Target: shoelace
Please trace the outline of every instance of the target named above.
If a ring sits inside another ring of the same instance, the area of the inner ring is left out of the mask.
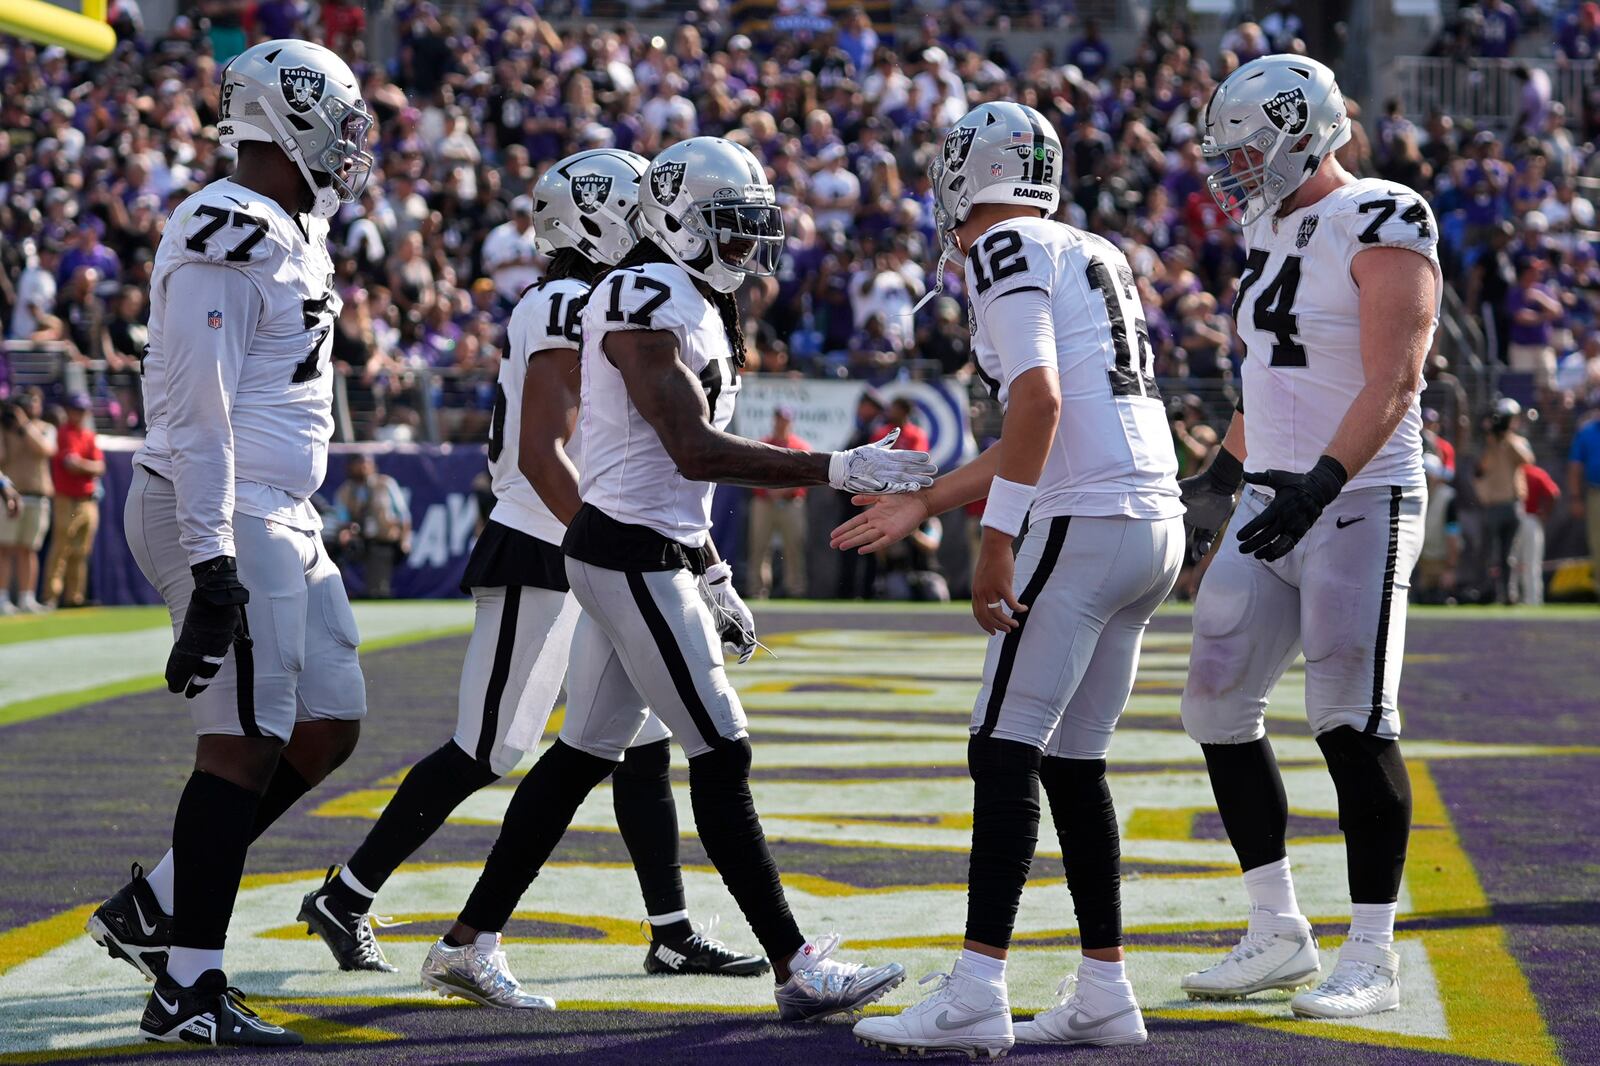
[[[244,1015],[251,1018],[260,1018],[259,1014],[245,1004],[245,995],[239,988],[230,985],[225,988],[223,994],[227,999],[231,1008]]]
[[[934,981],[938,982],[933,989],[929,992],[916,1004],[909,1010],[919,1012],[927,1010],[948,997],[953,979],[953,973],[936,971],[920,977],[918,983],[920,987]]]
[[[843,964],[833,963],[828,966],[830,956],[842,941],[842,937],[835,933],[830,933],[810,943],[814,950],[804,969],[811,970],[835,970],[844,969]]]
[[[1059,982],[1056,992],[1059,1001],[1055,1006],[1039,1013],[1038,1018],[1057,1013],[1068,1008],[1076,997],[1076,988],[1078,981],[1076,974],[1068,974]]]
[[[1349,995],[1370,987],[1374,982],[1378,973],[1377,967],[1369,963],[1349,963],[1339,965],[1317,991],[1331,995]]]
[[[1224,962],[1232,961],[1243,962],[1263,953],[1275,938],[1269,934],[1261,933],[1247,932],[1241,940],[1230,952]]]

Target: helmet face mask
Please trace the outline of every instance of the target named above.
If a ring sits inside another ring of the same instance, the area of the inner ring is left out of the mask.
[[[785,237],[782,213],[776,204],[776,194],[758,160],[744,147],[719,137],[701,136],[678,142],[659,153],[646,172],[640,206],[650,234],[677,265],[724,294],[736,291],[748,275],[769,276],[775,273],[784,248]]]
[[[758,276],[775,275],[784,246],[785,237],[781,212],[775,205],[751,204],[728,206],[723,202],[713,201],[694,203],[692,212],[685,220],[687,228],[707,242],[720,266]]]

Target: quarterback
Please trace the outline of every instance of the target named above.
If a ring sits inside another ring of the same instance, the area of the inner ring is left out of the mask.
[[[1390,181],[1354,178],[1333,157],[1351,133],[1344,103],[1331,70],[1302,56],[1276,55],[1246,63],[1217,88],[1204,113],[1204,152],[1222,164],[1208,179],[1215,200],[1243,229],[1248,254],[1234,311],[1244,345],[1243,398],[1213,465],[1182,485],[1190,525],[1202,550],[1231,515],[1236,489],[1246,483],[1233,534],[1219,546],[1197,596],[1191,665],[1181,707],[1185,728],[1202,746],[1221,818],[1241,865],[1250,903],[1246,936],[1218,964],[1182,979],[1191,997],[1228,998],[1316,983],[1322,971],[1317,944],[1295,896],[1285,844],[1286,794],[1264,726],[1268,698],[1289,663],[1304,653],[1306,714],[1336,788],[1352,906],[1352,924],[1332,974],[1291,1001],[1295,1015],[1344,1019],[1397,1008],[1400,999],[1393,927],[1412,814],[1410,782],[1400,751],[1397,694],[1404,648],[1407,588],[1422,542],[1426,497],[1419,404],[1422,365],[1436,325],[1442,285],[1434,218],[1424,197]]]
[[[262,1022],[229,984],[222,968],[224,940],[249,845],[299,798],[350,755],[367,709],[355,621],[338,571],[322,547],[322,521],[309,499],[324,479],[332,429],[331,336],[341,306],[327,245],[328,217],[359,196],[372,163],[364,148],[371,121],[350,67],[322,45],[277,39],[256,45],[233,59],[222,74],[219,135],[239,152],[234,176],[214,182],[178,205],[162,234],[151,282],[151,311],[143,383],[150,430],[138,453],[124,522],[132,554],[169,609],[176,640],[164,671],[169,690],[186,697],[198,735],[195,763],[174,818],[172,848],[146,878],[136,863],[132,881],[93,913],[87,930],[111,955],[131,962],[155,982],[140,1027],[148,1040],[233,1045],[299,1045],[300,1035]]]
[[[1155,381],[1144,315],[1126,257],[1108,240],[1050,219],[1058,204],[1061,142],[1047,120],[1030,106],[988,102],[968,113],[947,134],[931,172],[945,250],[964,255],[977,369],[1005,410],[1001,439],[975,461],[915,495],[855,499],[869,508],[834,531],[833,546],[874,552],[908,534],[927,517],[987,497],[971,608],[990,638],[967,749],[975,802],[964,951],[930,996],[897,1016],[865,1018],[854,1031],[863,1042],[900,1051],[950,1049],[999,1057],[1016,1043],[1122,1045],[1143,1044],[1148,1036],[1125,969],[1120,906],[1120,841],[1105,769],[1111,736],[1132,691],[1144,630],[1176,581],[1184,549],[1175,450]],[[1005,971],[1017,912],[1037,843],[1041,788],[1050,805],[1080,930],[1083,963],[1064,980],[1059,1005],[1013,1025]],[[1013,558],[1013,546],[1025,521],[1029,528]]]

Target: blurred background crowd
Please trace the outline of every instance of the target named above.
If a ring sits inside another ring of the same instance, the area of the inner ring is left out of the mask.
[[[1065,145],[1066,220],[1119,241],[1136,270],[1183,475],[1205,464],[1231,409],[1241,352],[1230,312],[1245,253],[1207,194],[1197,124],[1214,85],[1238,64],[1271,51],[1309,50],[1344,74],[1379,3],[1100,3],[1095,0],[873,0],[698,0],[353,4],[342,0],[199,0],[157,21],[148,2],[111,4],[120,47],[97,64],[0,37],[0,395],[12,398],[4,441],[28,450],[13,424],[70,421],[50,408],[72,399],[103,435],[141,432],[139,381],[151,263],[165,217],[182,198],[231,167],[215,136],[219,67],[254,40],[295,35],[325,42],[352,62],[377,119],[374,180],[332,227],[343,309],[334,338],[342,440],[478,442],[487,428],[508,311],[544,265],[531,240],[529,191],[544,167],[570,151],[610,145],[648,155],[684,137],[716,133],[741,141],[765,161],[784,207],[789,242],[779,273],[741,289],[751,373],[888,382],[909,377],[971,378],[960,268],[948,270],[943,293],[912,317],[938,256],[926,169],[946,127],[978,101],[1013,98],[1042,110]],[[1339,154],[1352,173],[1387,177],[1422,190],[1434,205],[1450,293],[1425,396],[1436,511],[1415,594],[1424,599],[1538,602],[1545,593],[1593,597],[1593,566],[1562,576],[1557,560],[1600,552],[1600,439],[1586,429],[1600,402],[1600,274],[1595,216],[1600,142],[1600,4],[1559,0],[1442,0],[1405,79],[1346,81],[1357,134]],[[766,534],[830,526],[838,508],[813,502],[810,522],[779,521],[771,500],[756,506]],[[974,381],[973,424],[981,445],[999,416]],[[834,592],[794,585],[794,564],[777,591]]]

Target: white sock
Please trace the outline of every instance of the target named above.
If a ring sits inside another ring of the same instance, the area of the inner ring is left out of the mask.
[[[1352,904],[1352,920],[1349,933],[1350,939],[1388,946],[1394,944],[1394,927],[1397,911],[1397,903],[1382,904]]]
[[[11,605],[11,600],[9,590],[0,590],[0,606]]]
[[[679,921],[687,921],[690,913],[685,909],[658,915],[647,915],[647,920],[652,927],[663,927]]]
[[[214,969],[223,970],[223,949],[198,949],[173,946],[169,949],[167,971],[172,981],[182,987],[191,987],[204,972]]]
[[[1127,982],[1125,960],[1103,961],[1084,957],[1080,963],[1079,972],[1080,976],[1093,979],[1095,983],[1103,985],[1116,985]]]
[[[997,958],[967,949],[962,949],[956,967],[958,972],[994,985],[1004,985],[1006,978],[1007,959]]]
[[[370,901],[375,897],[375,892],[362,885],[350,871],[349,867],[346,865],[341,867],[338,877],[339,882]]]
[[[1300,911],[1294,891],[1289,861],[1286,857],[1275,862],[1254,868],[1244,873],[1243,878],[1253,909],[1262,909],[1278,915],[1299,915]]]
[[[174,864],[173,851],[169,849],[154,868],[146,874],[146,880],[162,910],[169,915],[173,912],[174,874]]]
[[[23,606],[38,606],[38,602],[33,592],[30,591],[26,592],[22,592],[19,597],[19,603]]]

